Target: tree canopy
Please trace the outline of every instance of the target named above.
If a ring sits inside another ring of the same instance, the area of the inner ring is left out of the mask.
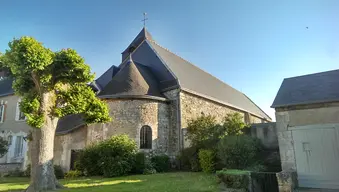
[[[55,52],[45,47],[39,42],[31,37],[24,36],[18,39],[15,39],[9,43],[9,48],[2,57],[0,54],[2,66],[9,69],[14,79],[13,88],[16,94],[21,97],[20,110],[24,112],[27,118],[27,123],[31,126],[37,128],[42,128],[44,121],[44,112],[41,105],[46,105],[48,102],[49,107],[48,116],[60,118],[70,114],[83,114],[86,122],[89,123],[106,122],[110,120],[107,105],[99,100],[88,85],[94,78],[94,74],[91,73],[90,68],[85,62],[83,58],[73,49],[64,49]],[[49,95],[49,97],[44,97],[44,95]]]

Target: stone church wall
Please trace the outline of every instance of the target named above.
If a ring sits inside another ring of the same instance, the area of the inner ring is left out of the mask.
[[[246,114],[248,117],[246,121],[248,123],[262,123],[261,119],[257,117],[244,112],[227,106],[192,94],[185,91],[180,91],[181,119],[181,126],[183,129],[183,136],[186,132],[187,123],[188,125],[189,120],[198,118],[202,115],[210,115],[215,116],[218,123],[221,123],[226,114],[231,113],[238,112],[243,116],[245,121]],[[184,139],[184,147],[188,147],[190,145],[188,140]]]
[[[183,144],[182,143],[182,138],[181,140],[182,134],[178,131],[181,130],[180,106],[180,91],[179,89],[176,89],[165,92],[164,94],[167,98],[169,101],[169,127],[170,125],[169,134],[169,148],[168,146],[169,151],[169,155],[173,158],[176,156]]]
[[[169,113],[168,104],[161,102],[149,100],[112,100],[107,102],[109,106],[110,110],[110,116],[112,117],[112,121],[108,123],[104,124],[96,124],[88,126],[88,138],[87,136],[88,143],[91,143],[106,139],[114,135],[122,134],[126,134],[135,140],[138,146],[140,146],[140,130],[142,126],[147,125],[152,128],[152,137],[153,141],[152,145],[152,149],[156,149],[162,152],[167,153],[168,144],[169,120],[168,116]]]
[[[54,163],[62,166],[65,171],[69,171],[71,160],[71,150],[82,149],[89,144],[104,140],[114,135],[122,134],[126,134],[135,140],[139,149],[140,143],[140,130],[142,126],[147,125],[152,128],[152,150],[159,152],[168,154],[169,142],[169,106],[167,103],[150,100],[112,100],[107,102],[110,109],[110,115],[112,118],[112,122],[101,124],[92,124],[85,128],[81,128],[69,134],[57,136],[55,140],[55,154]]]
[[[58,135],[55,137],[54,146],[54,164],[59,165],[63,168],[64,171],[68,171],[70,169],[71,159],[71,150],[77,150],[82,149],[86,146],[87,142],[86,143],[87,134],[87,130],[86,126],[79,128],[68,134],[62,135]]]

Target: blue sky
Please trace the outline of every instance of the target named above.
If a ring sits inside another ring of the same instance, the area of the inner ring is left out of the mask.
[[[256,1],[244,0],[211,0],[207,1],[187,0],[175,0],[161,1],[157,0],[93,1],[72,1],[68,0],[48,1],[32,1],[0,0],[0,52],[4,52],[7,47],[7,43],[14,37],[19,37],[25,35],[33,36],[50,48],[56,50],[63,48],[74,48],[83,56],[96,74],[100,75],[113,64],[118,65],[121,60],[120,54],[139,32],[143,25],[141,21],[143,12],[147,12],[149,19],[147,23],[147,28],[158,43],[188,60],[246,94],[273,118],[274,111],[270,106],[282,82],[283,78],[329,70],[337,69],[339,65],[339,0],[288,0],[282,1],[260,0]]]

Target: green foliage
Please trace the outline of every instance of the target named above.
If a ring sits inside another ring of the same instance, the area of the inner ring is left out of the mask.
[[[132,172],[133,173],[137,174],[141,174],[144,173],[144,172],[146,165],[147,158],[145,153],[143,152],[138,152],[137,154],[136,152],[134,166]]]
[[[199,162],[201,167],[203,171],[203,172],[207,173],[211,173],[215,172],[215,167],[216,163],[215,152],[211,150],[208,150],[203,149],[199,150]]]
[[[26,167],[25,171],[24,169],[24,176],[26,177],[30,177],[31,175],[31,164],[28,164]]]
[[[170,169],[170,160],[169,156],[165,155],[166,154],[162,154],[160,155],[156,155],[151,158],[151,161],[154,167],[157,172],[168,172]]]
[[[223,125],[222,126],[224,129],[225,135],[230,136],[237,135],[241,135],[243,134],[243,130],[246,125],[244,122],[243,117],[240,113],[229,113],[231,114],[227,114],[223,121]]]
[[[202,115],[196,119],[190,120],[188,121],[187,132],[187,137],[193,146],[200,146],[204,144],[204,142],[205,142],[214,137],[215,129],[217,124],[214,116],[206,115],[208,116]]]
[[[217,155],[227,169],[245,169],[254,165],[258,163],[260,151],[262,150],[262,146],[259,139],[244,135],[240,136],[229,136],[224,138],[218,143],[217,150]]]
[[[8,172],[5,176],[8,177],[24,177],[25,175],[23,170],[22,172],[19,168],[15,168],[17,169]]]
[[[77,178],[82,176],[82,172],[78,170],[72,170],[68,172],[65,174],[65,179],[72,179]]]
[[[86,148],[80,153],[79,158],[76,164],[76,168],[83,172],[86,175],[103,175],[106,177],[110,177],[124,175],[128,173],[132,170],[135,159],[135,156],[137,149],[135,141],[131,139],[126,135],[117,135],[119,136],[114,136],[107,140],[98,143],[93,145]]]
[[[192,171],[197,172],[201,170],[201,168],[199,164],[198,153],[199,148],[193,146],[191,147],[190,147],[183,149],[177,157],[177,158],[179,161],[180,165],[180,169],[186,171]]]
[[[8,149],[8,143],[4,138],[0,137],[0,159],[2,157],[7,153]]]
[[[54,172],[57,179],[61,179],[64,178],[64,173],[60,165],[54,165]]]
[[[1,68],[9,69],[14,79],[13,87],[16,95],[22,96],[22,100],[20,104],[20,108],[27,118],[27,123],[31,126],[37,128],[43,127],[46,118],[61,117],[71,114],[84,114],[84,119],[88,124],[92,123],[105,122],[110,121],[107,105],[98,99],[93,91],[86,85],[94,79],[94,74],[90,73],[90,68],[85,62],[83,58],[73,49],[64,49],[60,51],[54,52],[44,46],[34,38],[25,36],[14,40],[9,43],[9,48],[4,55],[0,55]],[[48,109],[43,109],[44,106],[49,106]]]
[[[249,183],[249,172],[243,171],[237,171],[231,170],[233,171],[224,170],[220,170],[222,171],[217,171],[217,177],[224,183],[227,188],[238,189],[248,189]]]
[[[187,131],[187,137],[191,143],[191,145],[200,148],[214,148],[219,141],[226,136],[239,135],[243,134],[243,130],[246,125],[243,121],[243,117],[238,113],[230,113],[225,116],[223,120],[222,124],[218,124],[214,116],[207,115],[203,115],[199,117],[188,122]]]

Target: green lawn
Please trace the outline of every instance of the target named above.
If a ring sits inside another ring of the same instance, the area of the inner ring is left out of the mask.
[[[214,175],[201,173],[181,172],[170,173],[147,175],[137,175],[112,178],[102,178],[98,177],[84,178],[69,180],[65,179],[60,182],[68,188],[59,191],[66,192],[130,192],[199,192],[214,192],[218,191],[218,186],[216,183],[216,179]],[[15,191],[25,189],[28,185],[28,178],[0,178],[0,191]]]

